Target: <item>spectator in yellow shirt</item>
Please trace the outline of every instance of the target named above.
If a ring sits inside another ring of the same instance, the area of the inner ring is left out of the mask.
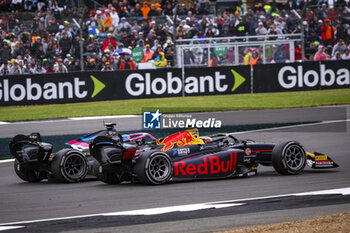
[[[112,28],[112,23],[113,19],[108,11],[104,19],[103,20],[103,25],[105,29],[105,31],[109,31],[110,28]]]
[[[141,9],[142,14],[144,19],[147,19],[148,18],[148,14],[151,9],[148,5],[148,4],[145,0],[143,3],[143,7]]]
[[[165,57],[164,52],[159,52],[159,56],[158,54],[157,58],[154,59],[155,63],[154,63],[156,67],[161,68],[168,66],[167,65],[167,59]]]

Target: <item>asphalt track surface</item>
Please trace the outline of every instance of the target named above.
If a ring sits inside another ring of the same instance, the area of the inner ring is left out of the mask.
[[[302,174],[295,176],[283,176],[276,173],[272,167],[259,166],[257,177],[194,182],[172,183],[160,186],[146,186],[138,184],[107,185],[95,180],[74,184],[60,184],[44,182],[34,184],[26,183],[17,178],[13,169],[13,163],[0,163],[0,224],[4,223],[84,215],[182,205],[261,197],[312,191],[350,187],[350,154],[350,126],[347,119],[350,119],[350,106],[340,107],[258,111],[227,112],[220,114],[233,122],[267,123],[283,121],[301,122],[314,121],[326,121],[321,123],[250,132],[238,133],[237,137],[251,139],[264,142],[277,142],[282,140],[293,139],[300,141],[304,145],[306,150],[312,152],[316,151],[325,153],[340,165],[340,168],[325,170],[312,170],[308,167]],[[350,204],[349,195],[341,197],[331,195],[324,197],[307,197],[302,200],[280,199],[267,201],[264,206],[254,202],[247,207],[222,208],[221,211],[194,211],[186,213],[178,212],[167,215],[161,215],[148,219],[125,217],[122,225],[115,219],[108,219],[104,217],[62,221],[55,224],[45,224],[25,229],[12,230],[22,232],[30,231],[39,232],[73,230],[106,232],[110,231],[131,232],[173,232],[180,231],[203,232],[231,229],[260,224],[265,224],[300,219],[327,214],[350,211]],[[0,125],[0,132],[6,131],[13,134],[20,133],[38,123],[20,125],[14,124],[6,124]],[[63,120],[56,122],[40,122],[40,130],[48,126],[60,132],[68,126],[68,121]],[[86,127],[84,132],[95,131],[95,125],[90,124],[89,120],[74,120],[74,126]],[[128,124],[135,126],[137,117],[124,118],[119,126],[128,131]],[[212,117],[211,113],[201,113],[205,117]],[[71,129],[70,133],[80,133]],[[99,123],[97,130],[101,128]]]

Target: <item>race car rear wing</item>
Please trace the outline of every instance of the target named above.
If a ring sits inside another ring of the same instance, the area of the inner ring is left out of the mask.
[[[39,133],[32,133],[31,135],[27,136],[20,134],[15,136],[10,143],[9,146],[10,151],[13,156],[20,162],[28,162],[32,161],[47,162],[49,159],[53,148],[51,144],[47,143],[41,141],[41,137]],[[27,153],[30,152],[30,154]]]

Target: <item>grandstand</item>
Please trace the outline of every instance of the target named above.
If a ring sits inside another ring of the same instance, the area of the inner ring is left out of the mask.
[[[139,63],[147,63],[156,68],[190,66],[253,65],[259,63],[277,63],[312,60],[350,60],[350,10],[349,1],[341,0],[330,1],[318,0],[305,1],[301,0],[275,1],[231,1],[153,0],[144,1],[138,0],[104,0],[0,0],[0,35],[1,39],[0,52],[0,75],[17,74],[29,74],[59,72],[72,72],[98,70],[102,71],[128,69],[137,69],[144,66]]]

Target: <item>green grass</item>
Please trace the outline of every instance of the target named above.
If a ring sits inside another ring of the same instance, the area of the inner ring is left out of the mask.
[[[301,92],[284,92],[278,93],[246,94],[222,95],[210,96],[188,97],[158,98],[148,99],[107,101],[83,103],[45,105],[20,106],[0,107],[0,121],[19,121],[26,120],[49,119],[72,117],[133,114],[142,114],[142,108],[149,107],[161,108],[162,113],[183,112],[242,110],[265,109],[288,108],[333,105],[350,104],[350,89],[337,89],[335,90],[307,91]]]

